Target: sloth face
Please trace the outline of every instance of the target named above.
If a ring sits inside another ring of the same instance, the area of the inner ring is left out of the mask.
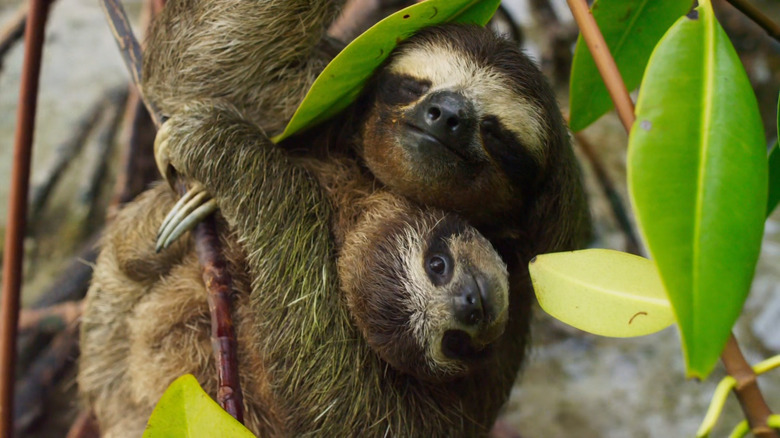
[[[494,215],[517,209],[528,193],[533,192],[544,170],[550,142],[550,113],[557,110],[553,96],[537,68],[512,44],[496,37],[485,29],[455,25],[446,25],[425,30],[406,41],[396,50],[388,63],[374,78],[370,90],[373,98],[362,134],[361,154],[374,175],[393,190],[418,202],[463,214],[475,224],[492,221]]]
[[[419,217],[389,221],[384,229],[371,236],[372,244],[371,253],[362,255],[359,275],[346,280],[344,286],[350,311],[368,344],[387,362],[396,369],[428,381],[448,380],[466,374],[492,356],[491,345],[503,334],[508,316],[508,284],[506,267],[489,242],[471,227],[456,216],[430,212]],[[351,265],[356,261],[345,261]]]

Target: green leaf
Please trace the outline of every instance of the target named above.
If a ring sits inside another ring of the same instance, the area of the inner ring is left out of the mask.
[[[223,409],[212,399],[206,394],[192,375],[188,374],[178,378],[168,387],[155,408],[150,418],[143,435],[144,438],[204,438],[219,437],[254,438],[253,434]]]
[[[746,74],[734,49],[715,17],[709,1],[701,1],[696,19],[683,17],[668,31],[652,54],[642,85],[636,109],[637,119],[630,133],[628,157],[628,182],[639,225],[672,303],[680,330],[689,375],[704,378],[711,372],[724,346],[749,290],[761,244],[767,197],[767,161],[761,121],[756,99]]]
[[[591,9],[593,15],[596,20],[627,87],[630,91],[638,86],[648,60],[653,49],[666,30],[681,16],[687,13],[692,5],[692,0],[596,0]],[[589,50],[583,39],[581,34],[578,39],[572,65],[570,87],[570,128],[576,132],[585,128],[611,109],[613,104]]]
[[[602,336],[621,337],[634,337],[654,333],[674,324],[674,315],[655,266],[650,260],[630,254],[607,249],[591,249],[578,251],[539,255],[529,264],[529,268],[535,292],[541,307],[552,316],[581,330]]]
[[[333,59],[318,77],[283,132],[271,140],[278,142],[297,132],[328,119],[350,105],[360,93],[365,83],[377,67],[381,65],[398,43],[425,27],[447,22],[466,23],[484,25],[488,22],[499,6],[501,0],[429,0],[404,9],[384,19],[369,29],[347,46],[337,57]]]
[[[771,149],[768,158],[769,169],[768,167],[769,180],[767,208],[767,216],[771,215],[771,214],[777,206],[780,201],[780,152],[777,151],[780,149],[780,141],[779,139]]]

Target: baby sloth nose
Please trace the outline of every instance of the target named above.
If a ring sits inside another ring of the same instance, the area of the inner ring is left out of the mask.
[[[461,323],[467,326],[476,326],[485,318],[483,305],[482,292],[476,280],[473,276],[469,276],[469,280],[461,287],[454,299],[454,313],[457,320]]]
[[[467,99],[459,94],[448,91],[443,91],[431,95],[427,102],[423,104],[423,118],[425,129],[433,136],[446,143],[453,143],[457,144],[462,138],[467,136],[473,121],[473,110],[471,102]]]

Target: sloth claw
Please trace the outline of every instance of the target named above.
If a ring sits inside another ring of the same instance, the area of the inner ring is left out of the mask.
[[[158,252],[168,247],[186,232],[191,230],[210,214],[218,209],[215,201],[202,185],[196,184],[185,193],[174,206],[163,221],[157,235],[155,249]],[[172,187],[174,187],[175,178],[171,168],[168,150],[168,143],[171,130],[169,123],[163,123],[160,128],[155,138],[154,149],[155,160],[159,171]]]
[[[189,190],[174,206],[163,221],[157,236],[156,245],[155,250],[158,252],[168,247],[186,232],[191,230],[199,223],[209,215],[218,209],[216,202],[206,190],[199,184]]]

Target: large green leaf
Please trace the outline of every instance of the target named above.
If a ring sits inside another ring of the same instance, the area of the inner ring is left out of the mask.
[[[404,9],[384,19],[369,29],[347,46],[337,57],[333,59],[318,77],[281,135],[274,137],[273,141],[278,142],[297,132],[317,124],[333,116],[351,104],[360,93],[364,84],[378,66],[386,59],[397,44],[424,27],[447,22],[453,22],[483,25],[488,22],[500,4],[500,0],[429,0]]]
[[[680,329],[689,375],[703,378],[712,370],[739,314],[750,287],[760,247],[766,209],[767,183],[767,159],[762,126],[756,99],[736,52],[715,17],[709,2],[701,1],[696,19],[682,17],[667,33],[653,52],[644,77],[636,109],[637,119],[630,133],[628,160],[628,182],[639,225],[670,297]]]
[[[152,413],[143,436],[145,438],[205,438],[220,437],[243,438],[255,438],[253,434],[224,410],[206,394],[192,375],[188,374],[177,378],[165,392]]]
[[[629,90],[638,86],[648,60],[653,49],[666,30],[681,16],[688,12],[692,5],[692,0],[596,0],[591,8],[592,13],[614,58],[625,83]],[[573,132],[584,129],[612,108],[613,104],[588,48],[580,34],[576,47],[572,65],[570,85],[570,125]]]
[[[602,249],[590,249],[579,251],[538,255],[528,266],[536,295],[541,307],[552,316],[579,329],[602,336],[623,337],[641,336],[659,331],[674,323],[674,315],[654,263],[648,259],[618,251]]]

